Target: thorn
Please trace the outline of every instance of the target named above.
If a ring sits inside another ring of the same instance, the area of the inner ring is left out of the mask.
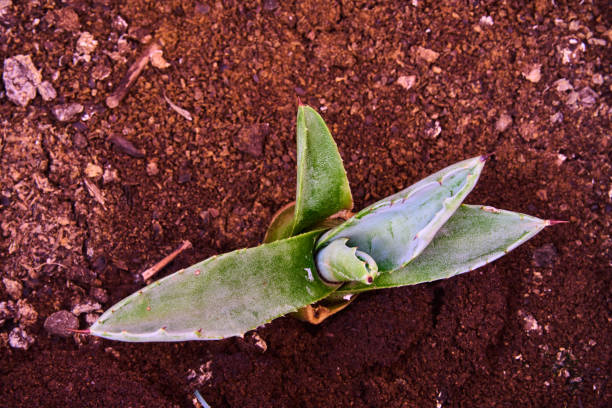
[[[548,225],[553,225],[560,224],[569,223],[569,221],[565,220],[548,220],[546,221]]]
[[[298,106],[304,106],[304,105],[301,101],[299,94],[297,97],[298,102]]]
[[[74,329],[66,329],[70,332],[78,334],[90,335],[91,334],[89,329],[82,330]]]
[[[495,154],[495,152],[494,151],[487,154],[483,155],[480,156],[480,160],[483,162],[487,161],[489,158]]]

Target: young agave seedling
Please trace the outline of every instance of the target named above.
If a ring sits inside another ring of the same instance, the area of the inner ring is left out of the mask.
[[[361,292],[377,289],[397,287],[448,278],[472,270],[495,260],[529,239],[545,227],[556,222],[484,206],[462,205],[463,200],[476,184],[487,157],[479,156],[452,165],[393,195],[371,205],[355,214],[351,214],[352,199],[345,171],[336,145],[322,118],[311,107],[300,105],[297,117],[297,201],[282,208],[274,217],[262,245],[212,257],[157,281],[124,299],[105,312],[88,331],[93,335],[116,340],[139,342],[219,339],[241,335],[278,317],[291,313],[301,319],[317,323],[345,307]]]

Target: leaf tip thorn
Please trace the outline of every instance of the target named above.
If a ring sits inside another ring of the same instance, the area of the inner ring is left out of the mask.
[[[480,156],[480,160],[483,162],[487,161],[489,158],[495,154],[495,151],[488,153]]]
[[[297,96],[298,106],[304,106],[304,105],[301,100],[301,99],[299,95]]]
[[[547,224],[549,225],[553,225],[560,224],[569,223],[569,221],[565,220],[547,220]]]

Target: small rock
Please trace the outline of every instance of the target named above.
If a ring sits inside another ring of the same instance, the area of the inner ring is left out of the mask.
[[[79,304],[74,307],[73,306],[72,313],[77,316],[83,313],[89,313],[100,309],[101,305],[98,303],[86,302],[88,303]]]
[[[95,179],[99,179],[103,174],[103,169],[98,165],[92,163],[88,163],[85,170],[85,174],[88,178]]]
[[[19,327],[15,327],[10,333],[8,337],[9,341],[9,345],[13,348],[26,350],[34,343],[35,339],[31,336],[23,329]]]
[[[580,26],[580,21],[578,20],[574,20],[569,23],[569,30],[571,31],[575,31],[579,30]]]
[[[519,133],[524,140],[527,141],[531,141],[536,139],[539,137],[537,125],[530,121],[531,122],[526,122],[521,124],[519,127]]]
[[[57,120],[61,122],[68,122],[74,120],[77,114],[83,112],[84,106],[78,103],[71,103],[69,104],[65,104],[57,105],[52,108],[52,111]]]
[[[104,172],[103,177],[102,175],[104,185],[115,182],[119,180],[119,178],[117,170],[108,168]]]
[[[74,134],[73,139],[73,144],[79,149],[83,149],[88,146],[88,144],[87,140],[83,135],[82,133],[78,132]]]
[[[411,75],[407,76],[401,76],[397,79],[396,83],[401,86],[405,89],[407,90],[411,89],[414,85],[416,81],[416,76],[414,75]]]
[[[69,330],[75,330],[78,328],[79,324],[78,318],[73,314],[65,310],[61,310],[52,314],[45,320],[44,325],[45,330],[50,334],[62,337],[70,337],[73,333]]]
[[[256,157],[260,157],[263,153],[263,146],[265,137],[270,133],[269,123],[261,123],[259,124],[255,124],[251,126],[243,128],[237,133],[233,140],[235,146],[238,150]]]
[[[85,317],[85,319],[86,323],[90,326],[94,324],[98,319],[100,315],[95,313],[87,313]]]
[[[579,99],[579,95],[578,92],[573,91],[569,93],[565,101],[566,104],[572,106],[576,106]]]
[[[542,334],[542,328],[534,317],[528,313],[526,313],[521,310],[519,310],[518,314],[523,320],[523,324],[525,331],[530,332],[536,332],[536,334]]]
[[[107,302],[109,299],[108,295],[105,289],[98,287],[91,287],[90,291],[90,295],[97,301],[103,304]]]
[[[37,88],[41,83],[42,79],[41,73],[34,65],[31,59],[30,55],[19,55],[4,60],[4,66],[3,79],[7,97],[13,102],[23,107],[27,106],[30,100],[35,99]]]
[[[80,54],[84,55],[88,55],[92,53],[96,49],[98,42],[91,33],[86,31],[82,32],[77,41],[76,47],[76,51]]]
[[[557,257],[557,250],[553,244],[549,243],[542,246],[534,251],[532,259],[535,266],[540,267],[548,267],[553,265]]]
[[[498,119],[495,125],[496,130],[501,133],[505,131],[513,122],[513,121],[512,117],[508,114],[506,113],[502,113]]]
[[[151,65],[155,67],[155,68],[164,69],[170,67],[170,63],[169,63],[164,59],[162,50],[157,50],[151,54],[150,59]]]
[[[593,84],[598,86],[603,85],[604,81],[603,77],[601,74],[597,73],[598,74],[594,74],[591,79]]]
[[[439,53],[433,50],[432,50],[420,46],[416,47],[416,52],[415,52],[417,60],[421,60],[431,64],[432,63],[436,61],[439,57]]]
[[[547,194],[547,190],[545,189],[541,189],[536,192],[536,197],[541,200],[543,201],[547,201],[548,199]]]
[[[34,324],[38,318],[38,314],[34,308],[23,299],[20,299],[17,303],[16,320],[24,326],[29,326]]]
[[[563,78],[554,82],[553,84],[558,92],[564,92],[568,91],[573,90],[573,86],[571,84],[567,79]]]
[[[146,170],[147,175],[150,176],[154,176],[158,174],[159,172],[158,166],[156,161],[149,161],[151,162],[147,163]]]
[[[14,319],[15,315],[15,306],[14,302],[9,300],[10,301],[6,301],[0,302],[0,327],[3,326],[6,321],[10,319]]]
[[[435,138],[440,135],[442,129],[440,125],[439,121],[431,121],[427,126],[425,130],[425,135],[430,138]]]
[[[44,101],[49,101],[55,99],[57,96],[57,92],[49,81],[43,81],[38,85],[37,89],[39,93]]]
[[[98,64],[92,69],[91,74],[92,79],[96,81],[103,80],[109,77],[112,72],[111,68],[103,64]]]
[[[121,32],[125,31],[128,27],[128,24],[122,16],[118,15],[113,19],[112,25],[111,25],[113,29]]]
[[[540,81],[541,77],[541,64],[533,64],[528,67],[526,71],[522,72],[522,75],[529,81],[533,83],[536,83]]]
[[[581,105],[585,106],[586,107],[590,107],[596,104],[596,101],[599,95],[589,87],[583,87],[578,93]]]
[[[607,43],[606,40],[594,37],[592,37],[587,40],[587,41],[589,45],[606,47]]]
[[[567,159],[567,156],[563,154],[559,153],[557,156],[556,164],[559,166],[564,163]]]
[[[494,25],[494,22],[492,17],[487,15],[488,16],[482,16],[479,21],[479,24],[485,26],[490,26]]]
[[[69,7],[66,7],[55,11],[55,25],[59,28],[67,31],[74,32],[79,31],[80,27],[79,17],[75,10]]]
[[[6,291],[12,298],[16,300],[20,299],[22,295],[23,285],[18,281],[7,278],[3,278],[2,280],[5,287]]]

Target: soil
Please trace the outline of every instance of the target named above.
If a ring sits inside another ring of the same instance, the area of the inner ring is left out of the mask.
[[[566,2],[424,1],[250,1],[50,0],[1,0],[0,5],[0,59],[27,54],[52,87],[23,107],[11,101],[0,84],[0,303],[0,405],[5,407],[194,406],[196,388],[212,407],[603,407],[612,406],[610,309],[612,256],[611,27],[609,6],[606,1]],[[329,125],[344,159],[357,209],[380,199],[451,163],[483,153],[495,152],[468,201],[571,222],[550,228],[497,262],[453,279],[363,295],[348,308],[317,327],[282,317],[242,339],[162,344],[129,344],[76,335],[61,337],[44,328],[45,319],[62,309],[78,315],[81,330],[113,303],[144,285],[138,275],[187,240],[194,244],[158,275],[163,276],[212,255],[260,243],[273,213],[295,196],[295,121],[297,98],[319,110]],[[151,41],[160,41],[168,67],[147,65],[118,107],[109,109],[105,101]],[[191,122],[166,102],[164,96],[191,114]]]

